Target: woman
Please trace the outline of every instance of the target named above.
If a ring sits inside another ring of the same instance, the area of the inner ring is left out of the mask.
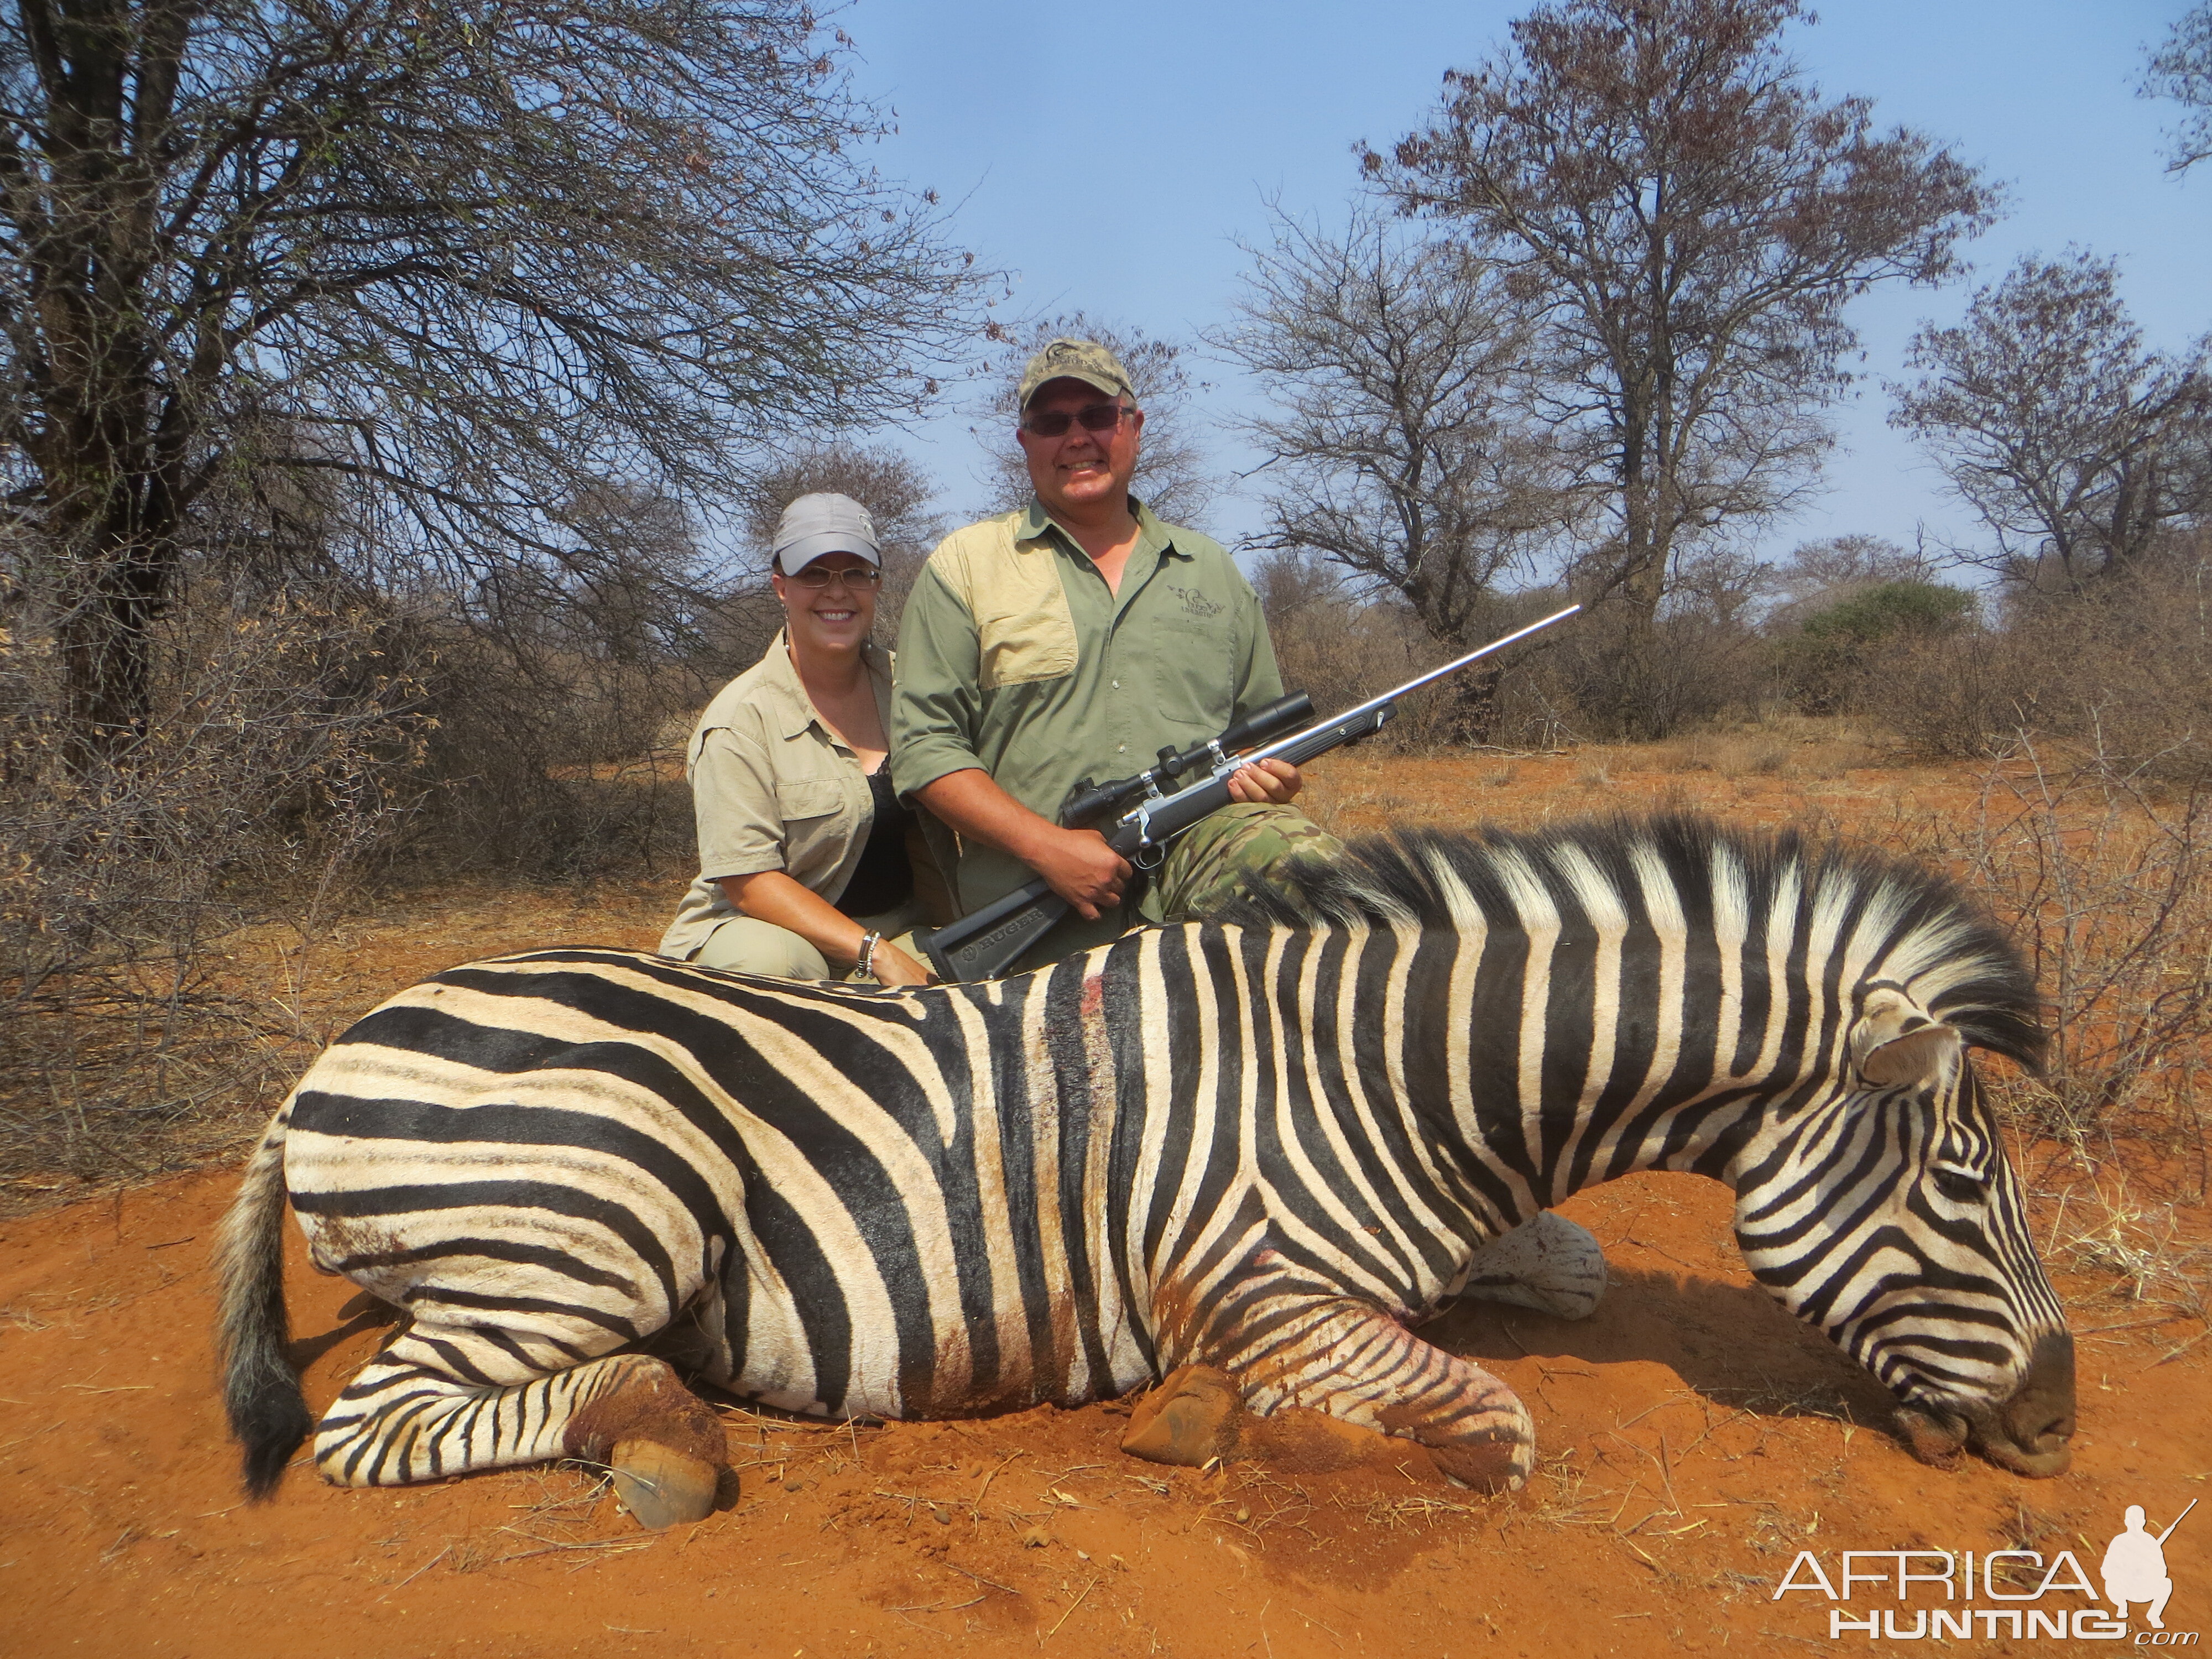
[[[887,757],[891,659],[869,640],[881,575],[881,554],[867,510],[841,494],[801,495],[786,509],[775,538],[771,580],[787,624],[760,662],[726,686],[704,711],[688,748],[702,869],[659,946],[662,954],[737,971],[807,979],[847,976],[896,987],[926,983],[929,976],[902,936],[927,920],[915,890],[916,860],[933,878],[911,811],[892,794]]]

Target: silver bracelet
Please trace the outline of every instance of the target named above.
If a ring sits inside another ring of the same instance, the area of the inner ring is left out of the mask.
[[[860,949],[855,966],[855,972],[861,976],[872,976],[872,960],[875,951],[882,939],[881,933],[871,930],[865,933]]]

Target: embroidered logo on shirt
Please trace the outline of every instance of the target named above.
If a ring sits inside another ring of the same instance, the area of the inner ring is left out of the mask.
[[[1212,599],[1199,589],[1170,586],[1168,591],[1180,597],[1187,615],[1202,618],[1209,618],[1218,614],[1224,607],[1218,602]]]

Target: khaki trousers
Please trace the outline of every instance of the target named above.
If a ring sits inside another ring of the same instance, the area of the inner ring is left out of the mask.
[[[819,949],[787,928],[753,918],[739,916],[722,921],[689,959],[699,964],[734,972],[802,980],[843,979],[860,983],[876,984],[872,976],[863,979],[855,971],[834,974]],[[910,935],[927,920],[918,901],[913,900],[877,917],[853,919],[863,928],[882,933],[885,940],[919,959],[920,953]]]

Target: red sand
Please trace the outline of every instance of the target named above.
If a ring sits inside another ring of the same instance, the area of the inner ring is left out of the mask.
[[[1728,1237],[1726,1192],[1691,1176],[1633,1176],[1566,1206],[1605,1243],[1616,1280],[1597,1316],[1575,1326],[1524,1311],[1469,1306],[1429,1332],[1504,1376],[1532,1406],[1546,1462],[1527,1493],[1489,1500],[1448,1486],[1379,1438],[1351,1468],[1237,1463],[1212,1475],[1136,1462],[1117,1451],[1127,1405],[878,1429],[787,1425],[731,1411],[742,1490],[737,1506],[693,1528],[642,1534],[579,1469],[504,1472],[410,1491],[338,1492],[296,1466],[267,1505],[242,1505],[211,1380],[210,1243],[234,1177],[206,1173],[6,1224],[0,1242],[0,1460],[10,1495],[0,1528],[0,1652],[28,1655],[368,1655],[1034,1653],[1227,1656],[1781,1652],[1827,1639],[1827,1603],[1814,1595],[1769,1598],[1798,1549],[1814,1549],[1832,1577],[1841,1549],[2071,1547],[2091,1571],[2130,1501],[2162,1524],[2206,1489],[2212,1434],[2204,1345],[2159,1364],[2196,1322],[2155,1322],[2100,1279],[2062,1275],[2082,1339],[2081,1432],[2072,1474],[2031,1484],[1976,1462],[1948,1474],[1915,1464],[1884,1429],[1881,1391],[1748,1284]],[[309,1272],[295,1249],[290,1297],[309,1400],[319,1410],[380,1332],[345,1310],[351,1287]],[[2212,1522],[2170,1540],[2173,1630],[2212,1625]],[[1977,1639],[1976,1651],[2051,1650],[2051,1644]]]

